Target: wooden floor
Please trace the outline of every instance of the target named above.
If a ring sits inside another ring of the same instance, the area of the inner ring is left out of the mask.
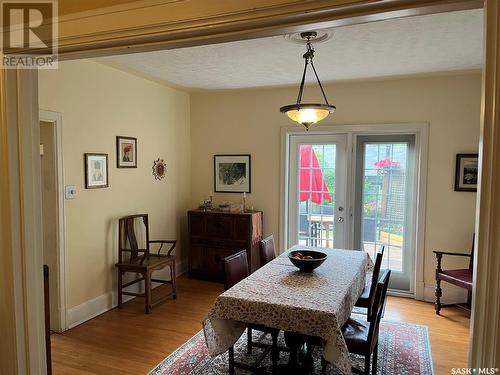
[[[170,300],[159,306],[149,315],[144,315],[142,300],[138,298],[125,304],[123,309],[114,309],[64,333],[52,335],[53,367],[53,374],[145,374],[157,364],[201,329],[201,322],[216,298],[224,289],[221,284],[192,280],[182,275],[178,283],[178,297],[176,301]],[[451,367],[465,367],[467,362],[469,320],[464,312],[453,308],[443,310],[442,316],[435,316],[433,305],[404,298],[389,297],[385,318],[393,320],[426,325],[429,327],[435,374],[451,374]]]

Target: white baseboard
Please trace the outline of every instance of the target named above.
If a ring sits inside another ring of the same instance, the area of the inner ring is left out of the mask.
[[[116,290],[113,290],[99,296],[74,307],[67,309],[67,314],[66,316],[68,329],[73,328],[99,315],[116,307],[118,299]],[[187,272],[188,268],[188,260],[186,259],[177,262],[176,269],[177,277]],[[167,280],[170,278],[169,271],[166,269],[155,273],[155,277],[159,278],[163,278]],[[136,297],[130,296],[123,296],[123,302],[126,302]],[[153,283],[153,288],[162,284],[157,283]]]
[[[441,301],[443,304],[454,303],[464,303],[467,299],[467,291],[463,289],[451,287],[445,287],[441,286],[442,294]],[[424,301],[430,302],[434,303],[436,299],[435,294],[435,285],[425,285],[424,290]]]

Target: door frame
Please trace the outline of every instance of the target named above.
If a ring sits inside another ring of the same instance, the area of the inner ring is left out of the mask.
[[[54,127],[54,136],[56,157],[55,163],[57,194],[57,230],[58,234],[57,239],[57,265],[58,299],[58,321],[57,332],[62,332],[67,330],[67,313],[66,302],[67,298],[66,289],[65,233],[65,195],[64,174],[63,141],[63,135],[62,114],[57,112],[40,109],[39,114],[39,122],[45,122],[52,123]]]
[[[291,168],[290,170],[291,164],[298,168],[298,164],[292,163],[291,157],[293,153],[291,149],[292,143],[292,138],[297,137],[311,137],[310,143],[319,144],[323,143],[328,144],[335,143],[334,141],[324,140],[317,140],[317,135],[324,135],[313,132],[308,132],[303,134],[289,133],[288,140],[288,150],[289,160],[287,165],[288,167],[286,172],[287,184],[288,187],[286,192],[288,200],[287,211],[291,202],[298,203],[290,195],[290,183],[294,184],[290,180]],[[343,173],[347,181],[348,173],[350,172],[348,155],[349,143],[349,133],[336,133],[334,134],[330,133],[325,135],[335,137],[343,137],[343,145],[345,148],[345,159],[342,163],[338,163],[335,169]],[[291,246],[289,244],[291,234],[290,225],[293,229],[293,224],[291,224],[291,214],[282,220],[288,220],[285,226],[288,232],[280,233],[280,238],[287,236],[286,237],[286,243],[287,247],[282,247],[283,250]],[[348,194],[348,186],[344,186],[338,187],[336,184],[335,189],[335,195],[340,189],[340,195],[343,196],[341,201],[344,207],[347,208],[349,203]],[[348,238],[349,240],[348,231],[349,225],[342,225],[341,237],[346,247],[348,247]],[[335,218],[339,215],[337,211],[338,207],[338,199],[335,199],[334,218]],[[300,225],[295,221],[295,230]],[[346,211],[345,211],[343,215],[345,219]],[[299,141],[298,144],[303,143]],[[334,228],[337,227],[335,223]]]
[[[406,134],[415,134],[415,160],[418,165],[418,171],[415,177],[418,201],[415,208],[416,217],[413,224],[417,235],[414,243],[415,255],[415,272],[412,282],[414,299],[423,300],[425,287],[424,280],[425,231],[428,149],[429,135],[429,123],[392,123],[382,124],[336,125],[328,124],[314,127],[307,132],[304,128],[293,126],[281,127],[281,136],[280,205],[280,249],[285,250],[289,247],[288,242],[288,206],[289,198],[288,194],[290,157],[290,141],[292,135],[330,135],[347,134],[347,158],[346,162],[347,168],[346,205],[346,222],[348,229],[346,239],[346,245],[352,249],[354,242],[354,211],[355,195],[353,189],[356,177],[356,136],[373,135]],[[409,296],[407,293],[394,292],[395,295]]]

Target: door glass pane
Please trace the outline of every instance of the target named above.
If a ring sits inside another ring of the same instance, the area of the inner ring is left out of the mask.
[[[297,204],[299,208],[298,226],[298,232],[299,244],[308,246],[327,247],[333,248],[334,238],[335,179],[336,157],[336,144],[303,144],[299,146],[299,191]]]
[[[404,266],[405,233],[406,227],[408,192],[407,182],[408,144],[401,141],[401,143],[364,143],[364,162],[362,200],[361,243],[363,249],[375,259],[376,250],[382,245],[386,246],[382,268],[388,268],[397,272],[403,272]]]

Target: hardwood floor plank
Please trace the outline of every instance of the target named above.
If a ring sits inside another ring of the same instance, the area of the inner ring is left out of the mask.
[[[64,333],[52,335],[53,373],[66,375],[113,374],[145,374],[200,330],[202,321],[218,295],[224,290],[222,284],[189,279],[182,275],[178,280],[178,300],[169,300],[159,306],[149,315],[144,314],[143,299],[138,298],[125,304],[123,309],[114,309]],[[466,367],[469,341],[469,320],[467,314],[459,309],[449,308],[442,309],[442,316],[435,316],[434,305],[406,298],[389,297],[385,319],[427,325],[429,330],[435,373],[450,375],[452,367]]]

